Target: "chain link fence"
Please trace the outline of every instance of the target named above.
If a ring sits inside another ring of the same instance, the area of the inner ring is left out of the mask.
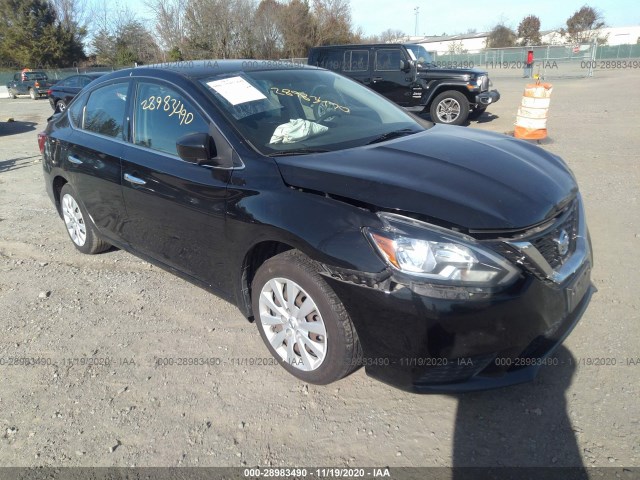
[[[528,51],[532,49],[534,57],[533,74],[539,74],[541,78],[588,77],[600,70],[619,69],[636,69],[640,73],[640,44],[633,44],[614,46],[603,46],[595,44],[555,45],[524,47],[516,47],[497,49],[486,49],[478,53],[446,54],[435,55],[435,61],[439,66],[460,67],[475,67],[487,70],[493,78],[504,76],[524,76]]]

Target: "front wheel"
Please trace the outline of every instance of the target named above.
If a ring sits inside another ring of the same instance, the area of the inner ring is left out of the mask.
[[[469,113],[469,103],[465,95],[457,91],[452,90],[441,93],[436,97],[430,107],[430,114],[433,122],[454,125],[461,125],[467,120]]]
[[[69,236],[78,250],[86,254],[95,254],[108,249],[110,245],[99,238],[96,230],[86,210],[81,205],[75,192],[69,184],[65,184],[62,188],[60,193],[61,213]]]
[[[35,89],[31,88],[30,90],[29,88],[29,94],[31,98],[31,99],[36,100],[38,97],[38,95]]]
[[[252,306],[255,320],[261,336],[271,353],[288,372],[303,381],[315,384],[327,384],[340,379],[355,370],[361,363],[362,353],[357,334],[348,313],[341,301],[321,276],[315,263],[299,251],[291,250],[270,258],[259,268],[252,283]]]
[[[13,90],[11,89],[8,90],[9,96],[12,99],[16,99],[17,97],[17,96]]]

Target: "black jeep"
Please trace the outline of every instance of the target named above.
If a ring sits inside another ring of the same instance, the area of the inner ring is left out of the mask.
[[[489,104],[497,102],[501,96],[497,90],[489,90],[490,83],[487,72],[472,68],[442,68],[436,65],[431,56],[421,44],[363,44],[314,47],[309,51],[308,64],[329,69],[359,81],[408,110],[429,112],[433,122],[460,125],[468,119],[476,119],[484,112]]]

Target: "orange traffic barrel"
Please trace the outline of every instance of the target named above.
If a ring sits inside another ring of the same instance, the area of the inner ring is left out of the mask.
[[[514,136],[517,138],[529,140],[537,140],[547,138],[547,130],[546,125],[551,93],[553,89],[552,84],[548,83],[527,84],[517,113],[515,125]]]

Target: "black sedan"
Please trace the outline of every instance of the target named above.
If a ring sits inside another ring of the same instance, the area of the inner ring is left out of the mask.
[[[287,371],[306,382],[324,384],[340,379],[363,364],[369,375],[414,392],[474,390],[529,381],[576,324],[590,301],[592,256],[582,200],[574,177],[562,159],[531,144],[502,135],[423,122],[355,81],[319,68],[246,61],[203,61],[128,69],[103,76],[78,96],[65,112],[55,115],[39,138],[47,190],[77,250],[93,255],[114,245],[158,265],[234,303],[248,319],[255,322],[268,349]]]
[[[85,87],[94,80],[105,74],[105,72],[94,72],[78,75],[74,75],[60,81],[55,84],[46,92],[51,106],[54,111],[64,111],[73,98]]]

